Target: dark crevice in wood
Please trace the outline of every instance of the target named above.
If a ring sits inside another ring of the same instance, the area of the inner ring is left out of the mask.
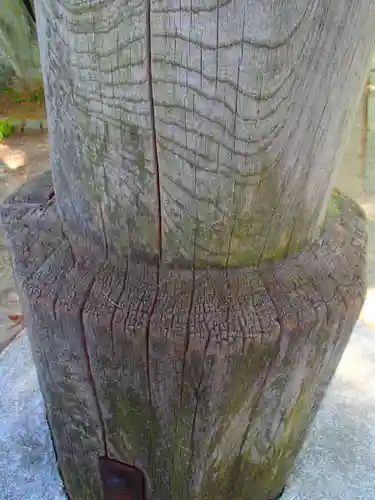
[[[50,201],[54,199],[55,197],[55,191],[52,189],[49,194],[47,200],[48,201]]]
[[[48,414],[46,411],[45,416],[46,420],[48,428],[49,428],[52,447],[52,449],[57,468],[59,477],[60,477],[62,485],[62,491],[65,496],[67,500],[71,500],[71,499],[66,488],[66,486],[63,474],[59,464],[57,449],[53,432],[53,426],[51,426],[48,416]]]
[[[83,317],[83,313],[85,305],[89,298],[96,279],[94,276],[83,293],[82,301],[78,310],[79,318],[82,340],[82,344],[84,355],[86,359],[89,381],[93,394],[97,408],[102,439],[104,451],[104,456],[108,456],[108,448],[106,434],[106,430],[101,408],[100,401],[96,384],[92,369],[87,342],[85,334]]]
[[[61,223],[61,228],[60,226],[61,233],[63,237],[67,242],[69,246],[71,253],[72,260],[73,262],[73,266],[71,267],[75,267],[76,261],[75,253],[74,252],[73,247],[67,233],[65,231],[63,225],[63,223]]]
[[[146,0],[146,25],[145,29],[146,37],[146,49],[147,57],[146,61],[147,65],[148,85],[148,93],[150,113],[151,134],[152,140],[152,150],[155,178],[157,202],[157,223],[156,232],[158,253],[160,264],[162,261],[162,250],[163,246],[162,237],[162,207],[161,192],[160,171],[156,129],[155,110],[152,68],[152,43],[151,39],[152,35],[151,30],[151,0]]]
[[[58,293],[55,293],[52,299],[51,300],[51,307],[53,320],[56,321],[57,317],[57,313],[56,309],[58,298]]]
[[[241,45],[241,50],[240,59],[237,71],[236,92],[235,104],[233,124],[233,140],[231,156],[231,161],[233,158],[233,153],[235,153],[236,142],[237,124],[238,111],[239,89],[241,70],[243,62],[243,45]],[[238,208],[238,204],[236,204],[236,208],[232,222],[231,232],[229,237],[225,268],[228,269],[232,241],[233,239],[234,230],[237,218]],[[233,203],[235,201],[235,195],[238,181],[236,177],[234,184],[232,194]],[[244,39],[245,33],[245,17],[242,23],[242,39]],[[259,113],[257,113],[257,121],[258,117]],[[259,110],[259,104],[258,106],[258,112]],[[228,281],[228,274],[227,279]]]
[[[285,485],[284,487],[280,493],[275,497],[269,500],[277,500],[281,499],[284,493],[285,493],[286,487]]]
[[[218,49],[219,45],[220,31],[220,15],[219,0],[217,0],[216,17],[216,42],[215,63],[215,92],[217,92],[218,85],[219,67],[219,58],[220,52]],[[189,34],[190,36],[190,31]],[[201,50],[202,52],[202,47]]]
[[[250,431],[252,427],[253,421],[253,416],[254,418],[258,409],[258,405],[260,401],[263,396],[263,390],[266,385],[268,377],[271,371],[273,366],[270,358],[266,372],[260,388],[254,403],[253,403],[248,419],[248,423],[246,426],[238,453],[233,463],[233,467],[230,476],[230,480],[228,483],[228,499],[230,500],[232,497],[239,479],[239,475],[241,472],[241,467],[243,460],[243,450]],[[278,338],[281,339],[281,331]]]
[[[153,439],[153,431],[151,427],[153,411],[152,385],[151,376],[150,349],[151,322],[154,314],[159,297],[160,293],[160,265],[159,262],[157,266],[156,287],[157,287],[154,299],[151,308],[146,328],[146,340],[145,338],[146,355],[147,386],[149,409],[149,414],[150,422],[148,426],[149,436],[149,460],[150,464],[153,464],[153,452],[154,448]]]
[[[209,332],[205,345],[204,352],[202,358],[202,370],[198,386],[195,391],[196,401],[192,422],[190,441],[190,448],[191,450],[189,463],[188,468],[188,481],[190,481],[193,469],[195,450],[196,452],[195,442],[196,426],[198,411],[202,390],[202,386],[205,373],[205,361],[206,355],[211,338],[211,329]],[[212,363],[211,361],[210,370],[210,374],[212,370]]]
[[[292,244],[294,240],[295,236],[295,232],[298,226],[299,225],[297,224],[301,222],[301,218],[303,220],[304,216],[303,212],[299,206],[296,210],[296,216],[295,216],[292,228],[291,228],[287,244],[286,243],[285,249],[284,258],[288,256],[290,251],[291,251]]]
[[[182,407],[183,401],[184,380],[185,376],[186,363],[187,357],[190,341],[190,333],[191,315],[193,310],[195,289],[196,283],[196,252],[198,225],[198,220],[199,222],[196,206],[195,207],[196,211],[195,216],[195,227],[194,234],[193,251],[192,274],[192,279],[186,323],[185,337],[184,342],[184,348],[182,366],[181,372],[180,393],[180,408]],[[197,192],[197,171],[195,167],[194,172],[194,201],[196,204]]]
[[[237,482],[238,482],[238,477],[240,473],[242,461],[242,454],[243,448],[246,442],[252,422],[250,417],[247,425],[243,433],[243,434],[239,450],[233,464],[232,470],[230,474],[230,479],[228,483],[227,496],[228,500],[232,500]],[[259,395],[258,399],[261,397]]]
[[[117,308],[121,308],[121,306],[118,302],[121,298],[125,290],[126,285],[127,281],[128,271],[128,264],[129,266],[128,262],[126,267],[125,274],[125,275],[123,279],[123,283],[121,287],[120,291],[116,300],[116,302],[112,301],[109,296],[107,296],[107,300],[114,306],[113,311],[111,315],[110,325],[111,327],[110,331],[111,333],[111,337],[112,351],[113,359],[115,359],[115,350],[113,334],[114,332],[114,321],[116,313]]]
[[[241,466],[243,459],[243,450],[253,422],[252,421],[258,410],[258,406],[264,392],[268,379],[273,367],[273,362],[272,364],[273,357],[270,355],[269,363],[259,391],[255,401],[252,405],[251,411],[249,415],[248,422],[243,437],[239,452],[235,460],[231,476],[231,487],[228,491],[229,495],[228,498],[231,498],[230,491],[235,491],[235,486],[238,480],[238,476],[241,470]],[[257,273],[267,293],[268,298],[272,304],[276,320],[279,325],[279,331],[277,345],[275,352],[277,356],[280,351],[280,346],[283,332],[282,321],[278,313],[278,310],[267,286],[260,272]]]
[[[190,317],[193,309],[195,286],[195,270],[193,267],[192,272],[192,284],[189,302],[188,312],[187,316],[186,325],[184,345],[184,349],[183,356],[181,373],[180,392],[180,406],[182,406],[183,394],[184,380],[186,365],[186,360],[189,347],[190,339]]]
[[[270,237],[275,229],[274,224],[270,223],[269,228],[265,234],[265,240],[258,258],[257,263],[258,268],[263,261],[263,257],[267,247]],[[274,217],[278,212],[280,205],[280,200],[286,190],[288,184],[286,179],[280,189],[280,191],[277,200],[272,200],[273,206],[272,210],[270,207],[270,211],[272,214],[272,221],[274,221]],[[258,188],[257,195],[259,191]],[[259,184],[259,188],[261,187]]]
[[[109,256],[109,249],[107,233],[105,227],[104,217],[102,205],[99,201],[98,206],[98,210],[102,228],[103,240],[103,244],[105,253],[105,257],[106,261],[108,260]]]
[[[237,212],[236,210],[232,219],[231,231],[229,235],[228,241],[227,256],[226,254],[225,269],[227,270],[229,265],[229,261],[231,253],[231,248],[234,232],[237,216]],[[236,180],[234,184],[233,195],[233,199],[234,197],[234,193],[236,186]]]
[[[36,22],[35,11],[34,12],[33,0],[23,0],[23,4],[24,4],[30,17],[34,23]]]

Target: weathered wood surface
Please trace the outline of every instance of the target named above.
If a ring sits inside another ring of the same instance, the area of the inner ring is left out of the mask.
[[[140,468],[146,476],[148,500],[203,500],[222,499],[245,500],[271,500],[282,490],[305,435],[345,347],[364,299],[365,223],[361,211],[353,202],[337,196],[332,199],[324,234],[311,248],[281,262],[240,269],[216,270],[178,270],[129,259],[120,269],[86,255],[85,240],[69,242],[57,213],[48,173],[37,182],[27,184],[2,207],[1,214],[13,258],[14,272],[24,300],[26,321],[31,333],[31,342],[63,477],[71,500],[103,499],[98,458],[107,456]]]
[[[13,257],[14,270],[24,301],[36,363],[63,477],[71,500],[104,500],[101,473],[108,457],[139,468],[146,476],[147,500],[271,500],[279,494],[342,353],[363,302],[365,238],[363,217],[354,204],[337,196],[330,201],[328,222],[322,231],[333,175],[341,155],[341,136],[351,121],[374,47],[375,2],[368,0],[329,2],[322,0],[234,0],[218,2],[140,2],[136,0],[35,0],[51,139],[53,187],[48,177],[21,190],[2,207],[2,216]]]
[[[340,161],[342,136],[352,121],[371,57],[375,48],[375,1],[278,0],[164,1],[114,0],[83,1],[75,0],[35,0],[53,153],[52,166],[57,188],[57,206],[71,232],[86,236],[88,245],[97,244],[104,255],[122,257],[132,251],[162,256],[164,261],[187,261],[196,265],[243,266],[286,256],[311,243],[321,229],[335,169]]]

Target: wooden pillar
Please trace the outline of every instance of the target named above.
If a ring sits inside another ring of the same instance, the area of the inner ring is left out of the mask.
[[[280,495],[316,411],[343,352],[364,300],[365,238],[363,213],[348,199],[330,195],[335,168],[341,161],[341,137],[355,112],[375,40],[375,5],[371,0],[331,2],[237,0],[212,4],[129,2],[122,0],[37,0],[36,9],[52,150],[52,179],[47,175],[26,185],[2,205],[1,214],[12,253],[15,275],[22,295],[36,364],[61,472],[70,499],[114,500],[114,495],[139,500],[272,500]]]

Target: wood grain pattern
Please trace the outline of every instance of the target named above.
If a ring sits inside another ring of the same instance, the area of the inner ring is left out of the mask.
[[[53,152],[53,169],[58,209],[71,232],[87,239],[87,247],[95,242],[107,258],[118,258],[140,252],[167,262],[186,263],[191,267],[248,265],[284,257],[310,244],[320,233],[335,170],[341,159],[341,140],[352,121],[369,62],[375,48],[374,1],[278,0],[269,3],[262,0],[155,1],[123,0],[35,0]]]
[[[364,299],[365,251],[366,240],[364,215],[352,201],[335,196],[331,201],[323,235],[310,249],[277,263],[239,269],[176,270],[169,266],[128,259],[120,268],[91,257],[81,240],[69,241],[57,214],[55,202],[51,196],[52,182],[46,174],[39,182],[30,182],[2,206],[1,215],[12,254],[15,275],[23,297],[36,365],[52,428],[60,468],[71,500],[102,499],[98,457],[109,457],[136,466],[144,472],[149,500],[207,500],[217,498],[240,500],[267,500],[274,499],[282,489],[308,429],[346,345]]]

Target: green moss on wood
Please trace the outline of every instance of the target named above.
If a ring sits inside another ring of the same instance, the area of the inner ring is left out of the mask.
[[[330,219],[333,218],[340,218],[342,209],[341,210],[341,205],[343,198],[339,192],[335,189],[334,189],[330,198],[329,197],[327,208],[326,217]]]
[[[128,387],[126,400],[120,393],[111,395],[111,416],[107,422],[108,432],[111,437],[111,444],[113,448],[123,455],[130,463],[137,458],[148,460],[150,441],[150,433],[152,430],[149,424],[149,409],[147,400],[143,402],[132,389]]]
[[[304,209],[290,221],[278,205],[278,188],[274,174],[270,174],[268,178],[262,179],[257,195],[250,207],[246,207],[244,203],[238,205],[236,214],[226,218],[212,226],[208,226],[199,221],[197,225],[198,240],[203,245],[196,248],[196,267],[225,267],[228,263],[229,267],[245,267],[257,265],[263,262],[272,262],[282,260],[290,255],[294,255],[307,248],[321,235],[321,228],[312,228],[308,232],[309,218]],[[326,215],[327,219],[340,219],[345,198],[335,189],[328,202]],[[227,231],[231,227],[231,234]]]
[[[311,418],[311,401],[302,390],[296,402],[286,415],[280,428],[282,432],[271,445],[269,451],[259,464],[254,461],[255,451],[257,446],[256,427],[252,429],[246,437],[241,450],[230,457],[220,456],[220,462],[213,465],[206,472],[203,486],[199,499],[204,500],[210,500],[214,498],[229,498],[229,495],[237,500],[249,500],[249,496],[257,500],[269,500],[281,492],[286,482],[296,456],[301,448],[303,443],[306,428]]]
[[[141,468],[154,489],[164,498],[168,498],[169,484],[169,479],[165,471],[171,470],[170,460],[171,456],[170,448],[166,447],[161,437],[162,433],[154,408],[150,403],[147,395],[139,396],[132,388],[127,388],[125,396],[118,390],[109,395],[111,403],[111,416],[105,421],[110,439],[110,444],[124,462],[135,464]],[[162,478],[159,471],[163,471]]]
[[[267,167],[263,167],[259,182],[251,188],[240,185],[235,185],[233,193],[219,193],[215,202],[218,207],[226,206],[229,213],[211,225],[201,221],[197,223],[194,218],[183,224],[187,234],[194,234],[196,225],[196,240],[195,257],[196,267],[244,267],[261,264],[261,262],[281,260],[290,254],[298,253],[306,244],[304,232],[294,231],[295,221],[295,214],[289,215],[283,207],[279,206],[280,188],[277,169]],[[228,202],[228,198],[233,200],[232,208]],[[290,238],[293,232],[295,237]]]
[[[171,430],[171,458],[169,474],[170,498],[174,499],[191,500],[190,468],[192,458],[191,441],[192,419],[191,406],[179,409],[178,419],[173,430]]]

